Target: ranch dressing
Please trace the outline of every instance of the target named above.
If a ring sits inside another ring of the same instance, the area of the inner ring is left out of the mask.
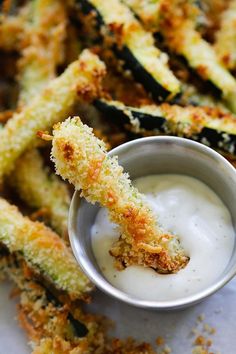
[[[158,223],[169,232],[177,234],[190,260],[186,267],[176,274],[160,275],[151,269],[140,266],[131,266],[122,271],[114,269],[114,259],[109,253],[112,243],[120,237],[117,227],[108,220],[107,212],[104,208],[99,211],[91,231],[93,251],[100,269],[109,282],[117,288],[140,299],[157,301],[178,299],[196,293],[214,282],[225,269],[230,259],[234,245],[234,231],[229,211],[217,195],[205,184],[194,178],[182,175],[156,175],[139,178],[134,183],[141,193],[145,194],[147,200],[157,217]]]

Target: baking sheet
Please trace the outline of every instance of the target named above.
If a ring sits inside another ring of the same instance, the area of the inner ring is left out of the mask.
[[[89,307],[91,311],[104,314],[115,320],[116,326],[112,333],[113,335],[123,337],[132,336],[141,341],[155,342],[156,336],[163,336],[171,349],[173,354],[189,354],[193,351],[191,345],[195,337],[190,333],[192,328],[196,327],[197,317],[202,314],[206,316],[203,322],[216,328],[216,334],[207,336],[213,340],[212,352],[216,353],[227,354],[236,354],[236,337],[235,333],[236,323],[236,279],[233,279],[229,284],[208,299],[199,304],[184,310],[169,312],[161,312],[149,311],[132,307],[112,299],[97,290],[94,296],[94,302]],[[27,345],[27,339],[24,333],[18,326],[15,318],[16,314],[16,304],[13,300],[9,300],[9,292],[11,288],[11,284],[3,282],[0,286],[0,354],[28,354],[32,352]],[[204,327],[202,323],[198,323],[198,328]]]

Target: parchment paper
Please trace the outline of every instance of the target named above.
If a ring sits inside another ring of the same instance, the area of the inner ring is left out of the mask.
[[[116,321],[116,326],[112,334],[122,337],[132,336],[136,338],[140,341],[154,342],[157,336],[163,336],[171,349],[173,354],[189,354],[193,351],[191,346],[194,338],[190,333],[192,328],[196,327],[197,317],[204,313],[205,317],[204,322],[216,328],[216,333],[210,337],[213,341],[212,351],[215,353],[228,354],[236,354],[236,279],[234,279],[222,289],[206,300],[199,304],[184,310],[171,312],[155,312],[136,308],[126,305],[114,300],[98,291],[94,294],[94,303],[88,306],[91,311],[104,314]],[[16,303],[9,299],[10,284],[4,283],[0,285],[0,354],[28,354],[32,352],[27,345],[27,339],[23,331],[19,328],[15,319],[16,313]],[[202,327],[202,323],[200,323],[199,328]]]

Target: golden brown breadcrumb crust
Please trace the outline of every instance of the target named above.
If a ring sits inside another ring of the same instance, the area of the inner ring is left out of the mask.
[[[106,149],[103,142],[95,137],[89,127],[83,124],[80,119],[77,117],[72,119],[68,119],[64,122],[55,126],[53,133],[52,157],[55,164],[57,173],[74,185],[77,190],[82,189],[82,194],[89,201],[93,203],[98,202],[108,209],[111,220],[120,226],[121,234],[120,239],[115,243],[110,252],[116,259],[116,266],[121,269],[132,264],[139,264],[153,268],[159,272],[168,273],[175,272],[186,265],[188,259],[185,255],[176,237],[161,230],[158,226],[155,218],[145,201],[142,195],[132,186],[127,174],[123,174],[123,168],[119,166],[116,157],[109,157],[106,153]]]
[[[29,99],[42,90],[50,79],[53,79],[56,75],[57,66],[63,62],[64,56],[64,42],[66,35],[66,25],[67,21],[65,5],[63,4],[61,0],[36,0],[32,7],[30,19],[25,23],[24,30],[24,39],[21,44],[21,57],[18,62],[18,70],[19,68],[18,78],[21,90],[19,104],[23,105],[28,102]]]
[[[19,49],[20,47],[21,40],[23,35],[24,23],[24,18],[17,16],[18,17],[2,15],[0,13],[0,49],[4,50],[5,51],[14,51]]]
[[[41,273],[59,289],[66,292],[72,299],[80,298],[85,300],[88,296],[86,295],[91,291],[93,287],[88,279],[80,270],[70,250],[58,235],[41,223],[32,221],[28,218],[23,216],[16,207],[10,204],[2,198],[0,198],[0,240],[10,252],[17,252],[23,255],[28,264],[35,269],[36,273]]]
[[[0,131],[0,179],[12,170],[16,159],[27,149],[35,145],[36,135],[37,131],[42,130],[50,129],[54,123],[64,119],[68,115],[76,101],[85,100],[90,100],[98,96],[101,89],[101,81],[105,74],[105,67],[98,57],[86,49],[81,55],[78,61],[73,62],[65,71],[62,75],[51,81],[47,87],[28,104],[21,112],[14,115]]]
[[[53,174],[44,165],[42,157],[37,149],[32,150],[27,152],[16,161],[14,170],[10,177],[10,185],[16,190],[23,201],[25,202],[31,207],[35,209],[43,210],[43,217],[64,239],[68,240],[67,222],[70,200],[70,195],[66,184]]]
[[[236,44],[236,0],[231,0],[225,10],[221,15],[220,22],[220,26],[219,30],[215,34],[215,41],[214,46],[217,54],[220,59],[225,67],[229,69],[235,69],[236,65],[236,48],[235,50]]]

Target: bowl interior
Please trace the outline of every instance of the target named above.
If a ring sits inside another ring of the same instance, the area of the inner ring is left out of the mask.
[[[212,150],[200,144],[185,139],[169,137],[150,137],[136,140],[120,146],[110,152],[110,155],[118,155],[119,162],[130,175],[131,179],[135,179],[146,175],[171,173],[188,175],[197,178],[206,184],[215,191],[229,209],[236,230],[236,174],[234,168],[223,158]],[[75,255],[78,261],[86,273],[97,286],[114,296],[138,306],[145,306],[155,308],[174,308],[181,307],[194,303],[207,296],[225,284],[236,273],[236,250],[234,249],[232,257],[227,268],[215,284],[207,289],[196,294],[182,299],[166,302],[143,301],[130,296],[115,288],[104,278],[98,267],[91,247],[90,230],[100,206],[88,204],[84,199],[80,200],[79,194],[75,193],[71,206],[70,215],[69,231],[72,246]]]

